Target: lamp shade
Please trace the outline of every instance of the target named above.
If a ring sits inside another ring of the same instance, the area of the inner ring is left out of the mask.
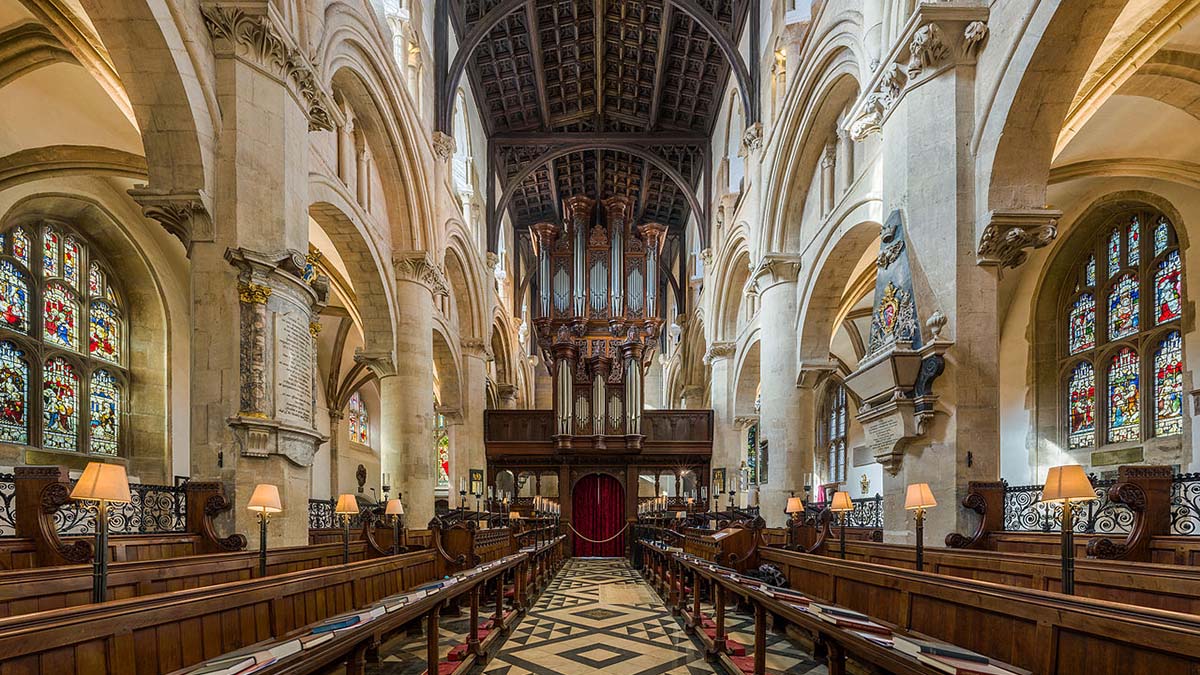
[[[1096,499],[1095,491],[1082,466],[1078,465],[1065,465],[1050,468],[1047,477],[1042,493],[1041,502],[1083,501]]]
[[[511,511],[509,514],[509,518],[514,520],[521,519],[521,514],[517,511]]]
[[[264,513],[278,513],[282,511],[281,502],[277,486],[270,484],[258,484],[253,493],[248,504],[248,509],[252,511]]]
[[[908,484],[906,494],[905,509],[909,510],[922,509],[933,507],[938,504],[932,494],[930,487],[927,483]]]
[[[356,498],[351,494],[343,494],[339,496],[335,509],[335,513],[340,514],[357,514],[359,510]]]
[[[392,499],[387,502],[385,510],[385,515],[404,515],[404,509],[400,499]]]
[[[676,514],[676,519],[677,519],[681,520],[685,518],[685,513],[682,511],[677,511]]]
[[[804,511],[804,505],[802,499],[798,497],[789,497],[786,505],[785,512],[789,514],[799,513]]]
[[[70,495],[73,499],[122,503],[127,503],[131,501],[130,490],[125,468],[121,465],[96,462],[89,462],[80,478],[77,482]]]
[[[842,491],[837,491],[833,496],[829,509],[834,512],[845,512],[852,511],[854,507],[848,492]]]

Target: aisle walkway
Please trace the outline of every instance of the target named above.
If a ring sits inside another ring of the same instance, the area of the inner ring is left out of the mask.
[[[684,632],[683,626],[625,558],[613,559],[572,559],[567,563],[484,670],[487,675],[583,675],[600,672],[615,675],[697,675],[721,672],[705,661],[701,647]],[[819,674],[826,672],[778,637],[768,643],[768,667],[788,675]],[[736,639],[744,619],[730,615],[730,631]],[[752,638],[742,636],[743,644],[751,643]]]

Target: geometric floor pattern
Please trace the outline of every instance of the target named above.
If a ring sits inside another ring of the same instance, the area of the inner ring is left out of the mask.
[[[624,558],[598,559],[578,558],[569,560],[482,671],[485,675],[585,675],[595,673],[618,675],[706,675],[723,672],[705,660],[701,645],[685,633],[681,619],[673,616],[656,593]],[[381,645],[379,664],[367,663],[367,675],[420,675],[426,671],[424,638],[400,635]],[[767,633],[767,666],[770,671],[787,675],[824,675],[828,672],[782,636]],[[729,636],[746,647],[748,655],[753,653],[753,616],[736,613],[731,606],[725,615]],[[442,618],[439,631],[440,652],[444,657],[454,645],[464,643],[469,625],[465,612],[461,619]],[[490,615],[490,607],[481,607],[481,617]],[[704,611],[711,616],[713,608],[704,606]]]
[[[685,633],[681,619],[672,615],[657,595],[625,559],[570,559],[483,671],[487,675],[584,675],[594,673],[618,675],[697,675],[721,672],[705,660],[701,646]],[[824,675],[825,671],[780,636],[768,636],[768,669],[789,675]],[[744,645],[752,645],[752,617],[727,614],[728,631]],[[743,634],[749,625],[750,634]]]

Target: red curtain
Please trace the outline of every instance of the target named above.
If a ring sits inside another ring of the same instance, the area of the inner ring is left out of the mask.
[[[575,486],[572,497],[572,524],[578,534],[596,541],[602,541],[614,536],[625,526],[624,509],[624,490],[616,478],[603,474],[591,474],[581,478]],[[625,532],[610,541],[600,544],[593,544],[579,536],[575,536],[575,555],[581,557],[619,557],[625,554],[625,534]]]

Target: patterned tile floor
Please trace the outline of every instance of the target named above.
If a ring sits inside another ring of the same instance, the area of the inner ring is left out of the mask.
[[[487,675],[585,675],[604,672],[616,675],[705,675],[723,672],[714,664],[706,662],[701,645],[685,633],[681,619],[672,616],[659,597],[625,559],[570,559],[481,672]],[[381,663],[367,666],[367,675],[421,675],[425,670],[423,638],[399,636],[381,646]],[[827,671],[781,636],[768,632],[767,669],[787,675],[825,675]],[[727,610],[727,628],[731,637],[747,647],[747,653],[752,655],[753,617]],[[468,621],[445,617],[441,623],[440,643],[443,656],[455,645],[465,641]]]

